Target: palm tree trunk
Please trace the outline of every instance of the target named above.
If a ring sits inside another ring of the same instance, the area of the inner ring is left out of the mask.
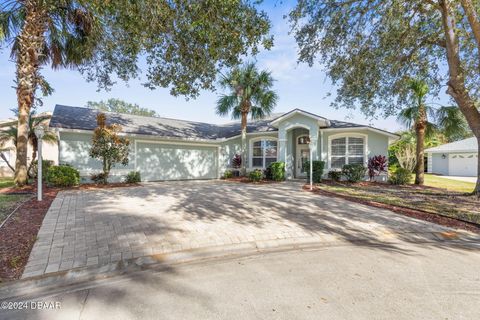
[[[34,0],[27,0],[25,3],[25,21],[20,34],[17,39],[18,45],[16,72],[18,111],[18,132],[16,149],[15,178],[14,180],[18,187],[27,184],[28,180],[27,156],[28,140],[28,118],[34,102],[35,92],[37,85],[39,66],[39,58],[41,54],[44,39],[45,25],[45,16],[46,12],[43,7]]]
[[[425,122],[419,122],[415,128],[417,141],[416,144],[416,156],[415,179],[415,184],[420,185],[424,185],[424,151],[425,129]]]
[[[242,175],[246,175],[246,167],[247,151],[246,153],[247,145],[247,141],[246,143],[247,137],[247,120],[248,112],[242,112],[241,121],[241,145],[242,165]]]

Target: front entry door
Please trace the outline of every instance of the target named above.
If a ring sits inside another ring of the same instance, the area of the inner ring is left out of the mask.
[[[306,177],[308,168],[307,169],[306,163],[310,158],[310,150],[307,148],[299,148],[297,152],[297,169],[296,176],[299,177]]]

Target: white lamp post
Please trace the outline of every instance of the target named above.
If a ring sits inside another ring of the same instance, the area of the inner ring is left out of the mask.
[[[38,147],[37,174],[37,179],[38,177],[37,186],[37,199],[38,201],[42,201],[42,172],[43,166],[42,151],[42,139],[44,134],[45,128],[44,130],[43,126],[38,126],[35,130],[35,135],[37,136],[38,142]]]

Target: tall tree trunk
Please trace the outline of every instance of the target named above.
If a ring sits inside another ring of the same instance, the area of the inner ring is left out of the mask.
[[[473,133],[476,137],[480,147],[480,112],[475,105],[474,101],[466,88],[464,71],[461,64],[460,56],[459,41],[456,32],[456,24],[455,17],[452,13],[450,0],[443,0],[438,3],[442,14],[442,23],[445,35],[446,45],[447,60],[449,68],[449,77],[447,93],[452,96],[458,105],[460,110],[464,115]],[[477,173],[477,183],[473,192],[480,196],[480,169]],[[479,151],[478,164],[478,168],[480,168],[480,153]]]
[[[242,112],[241,119],[241,147],[242,165],[241,169],[242,171],[242,175],[246,175],[246,171],[247,147],[247,120],[248,112]]]
[[[424,185],[424,148],[425,134],[426,126],[424,120],[420,120],[415,124],[416,140],[417,138],[416,145],[416,156],[415,179],[415,184],[420,185]]]
[[[39,66],[39,58],[41,54],[44,40],[45,24],[45,16],[46,12],[42,5],[35,0],[27,0],[24,5],[25,9],[25,21],[20,34],[17,39],[18,45],[16,72],[18,111],[18,128],[16,152],[15,175],[15,183],[19,186],[25,185],[28,181],[27,155],[28,141],[28,120],[30,112],[34,102],[35,92],[37,85]]]

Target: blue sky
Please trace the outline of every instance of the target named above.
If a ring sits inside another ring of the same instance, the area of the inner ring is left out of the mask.
[[[335,95],[335,89],[319,65],[311,67],[304,64],[297,65],[297,47],[292,35],[288,35],[289,29],[288,22],[282,18],[289,11],[290,5],[285,3],[278,3],[274,5],[268,3],[263,6],[268,13],[273,24],[272,33],[275,38],[274,48],[269,51],[263,51],[255,58],[260,68],[270,70],[276,80],[275,89],[279,95],[279,101],[274,112],[287,112],[294,108],[299,108],[331,119],[342,120],[366,124],[372,124],[378,128],[393,131],[402,128],[394,118],[371,120],[367,119],[358,111],[341,109],[337,110],[329,106]],[[141,85],[141,80],[132,81],[128,84],[118,83],[108,92],[103,91],[97,92],[97,87],[95,83],[88,83],[77,71],[71,70],[53,71],[46,67],[42,72],[55,91],[52,95],[43,99],[44,105],[39,111],[53,110],[55,104],[61,104],[79,106],[85,106],[86,102],[117,98],[153,109],[161,116],[197,121],[215,123],[224,123],[232,120],[215,115],[215,105],[218,93],[204,92],[196,99],[187,100],[182,97],[174,97],[169,94],[169,90],[161,88],[154,90],[147,89]],[[1,100],[0,119],[13,116],[10,109],[17,106],[15,90],[12,88],[15,71],[15,64],[10,60],[8,49],[0,53],[0,94]],[[332,96],[326,97],[329,92]]]

